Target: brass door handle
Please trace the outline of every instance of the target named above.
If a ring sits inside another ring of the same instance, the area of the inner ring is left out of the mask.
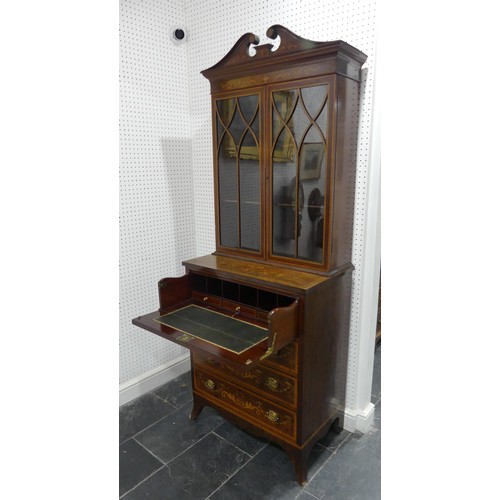
[[[210,379],[208,379],[204,381],[204,385],[210,390],[214,390],[216,385],[215,382]]]
[[[264,382],[265,385],[270,389],[274,391],[278,390],[279,385],[279,381],[277,379],[270,377],[268,377]]]
[[[275,423],[279,421],[279,414],[275,412],[272,410],[268,410],[265,414],[266,416],[270,421]]]

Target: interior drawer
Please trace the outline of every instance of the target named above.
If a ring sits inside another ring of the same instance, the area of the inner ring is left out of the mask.
[[[222,306],[222,299],[208,294],[204,294],[197,292],[192,291],[192,295],[194,299],[208,305]]]
[[[232,367],[210,356],[198,353],[193,353],[193,361],[196,366],[215,372],[230,380],[243,385],[252,390],[256,390],[262,393],[263,396],[267,398],[295,408],[297,400],[297,387],[296,380],[292,377],[275,371],[261,365],[251,370],[241,371],[236,370]]]
[[[271,431],[276,434],[283,434],[294,439],[296,438],[296,416],[294,412],[285,409],[277,405],[260,398],[254,394],[243,389],[219,377],[195,367],[194,372],[194,390],[200,393],[206,398],[217,402],[223,407],[230,410],[233,413],[243,415],[249,420],[254,420]]]
[[[256,312],[255,308],[253,308],[243,305],[240,303],[232,301],[225,299],[223,299],[223,306],[224,308],[236,313],[240,313],[246,315],[256,317]]]

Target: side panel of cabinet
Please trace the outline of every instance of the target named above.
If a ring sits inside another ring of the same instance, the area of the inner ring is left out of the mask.
[[[333,277],[325,284],[317,287],[306,295],[304,310],[304,335],[299,338],[301,375],[299,391],[302,409],[299,431],[299,435],[302,443],[327,423],[339,417],[339,425],[343,426],[343,413],[345,408],[350,312],[352,271],[348,270],[340,276]]]
[[[264,251],[264,228],[265,180],[263,175],[264,147],[264,96],[263,88],[255,88],[243,92],[219,94],[212,96],[215,206],[217,239],[216,244],[217,250],[229,254],[238,254],[262,259]]]
[[[341,76],[336,76],[336,117],[335,124],[336,128],[335,137],[333,195],[332,234],[330,249],[330,269],[336,268],[352,261],[352,243],[355,207],[356,163],[359,111],[359,83]]]

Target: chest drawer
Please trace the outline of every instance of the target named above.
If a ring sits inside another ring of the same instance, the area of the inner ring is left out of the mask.
[[[296,421],[295,414],[291,411],[269,402],[233,384],[195,366],[194,373],[194,389],[209,399],[219,402],[222,406],[236,414],[243,415],[248,421],[252,420],[276,434],[283,434],[293,439],[296,437]]]
[[[261,365],[254,369],[240,372],[225,364],[206,355],[193,352],[193,360],[196,366],[219,374],[230,381],[246,386],[250,389],[259,391],[265,397],[295,408],[297,400],[297,387],[296,380],[292,377],[283,374]]]

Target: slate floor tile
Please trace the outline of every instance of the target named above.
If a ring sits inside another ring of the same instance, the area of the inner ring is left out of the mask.
[[[153,391],[159,398],[177,408],[178,408],[191,401],[192,401],[191,371],[188,371],[175,379],[161,386]]]
[[[226,421],[214,431],[215,434],[225,439],[247,453],[252,456],[254,455],[265,446],[269,442],[266,440],[252,435]]]
[[[379,400],[379,401],[375,406],[374,413],[375,413],[374,417],[374,421],[373,425],[376,429],[381,430],[381,400]]]
[[[354,435],[329,459],[318,473],[306,486],[306,491],[320,499],[365,500],[379,500],[381,496],[380,489],[381,485],[380,474],[380,431],[373,427],[365,434],[360,436]]]
[[[372,397],[372,402],[375,404],[378,399],[380,399],[381,393],[381,346],[376,350],[374,358],[373,375],[372,387],[371,391]]]
[[[141,397],[127,404],[120,407],[119,416],[119,427],[120,443],[133,436],[153,423],[175,410],[173,406],[161,400],[152,393],[147,393]]]
[[[211,496],[209,500],[265,500],[293,500],[303,491],[296,481],[293,465],[287,455],[278,447],[271,443],[264,448]],[[311,453],[309,460],[308,477],[312,477],[328,458],[332,455],[332,451],[316,445]]]
[[[250,458],[247,454],[243,453],[232,445],[214,434],[210,433],[185,452],[173,460],[161,470],[149,478],[125,496],[123,500],[143,500],[147,498],[154,500],[204,500]]]
[[[216,411],[206,406],[198,417],[196,421],[192,421],[189,417],[192,407],[190,402],[136,436],[134,438],[155,455],[165,462],[168,462],[198,441],[222,423],[223,419]]]
[[[342,428],[341,433],[335,433],[331,428],[325,437],[318,441],[318,443],[327,448],[333,451],[337,449],[345,440],[351,433]]]
[[[121,496],[164,465],[163,463],[158,460],[133,439],[129,439],[119,447],[119,451],[120,455],[119,460],[119,495]]]
[[[294,499],[297,500],[314,500],[317,498],[313,496],[313,495],[309,493],[305,490],[304,490]]]

